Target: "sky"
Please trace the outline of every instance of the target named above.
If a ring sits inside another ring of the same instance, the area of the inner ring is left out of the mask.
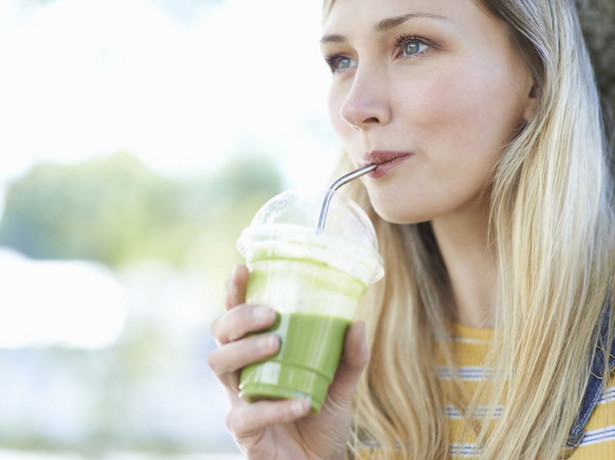
[[[0,0],[0,127],[0,181],[17,177],[38,160],[75,162],[90,156],[128,150],[162,172],[179,174],[216,168],[234,152],[257,151],[273,155],[292,183],[304,181],[305,171],[318,171],[319,162],[328,161],[337,153],[326,115],[326,93],[330,75],[319,53],[320,1],[299,2],[284,0],[176,0]]]
[[[270,154],[284,173],[289,186],[321,185],[328,176],[339,148],[327,123],[326,96],[330,75],[319,52],[320,24],[320,1],[247,0],[0,0],[0,203],[3,188],[39,161],[78,162],[90,157],[129,151],[163,174],[178,175],[213,171],[234,155],[248,152]],[[105,347],[116,339],[125,321],[126,299],[117,280],[103,266],[79,261],[33,261],[11,251],[0,252],[0,277],[18,290],[0,290],[0,347],[43,346],[56,343],[89,348]],[[71,290],[67,280],[78,280],[83,289]],[[33,317],[46,318],[38,327],[27,320]],[[87,293],[101,292],[95,301]]]

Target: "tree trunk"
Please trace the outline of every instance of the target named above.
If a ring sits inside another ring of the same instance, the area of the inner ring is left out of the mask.
[[[613,118],[615,111],[615,0],[576,0],[579,7],[579,12],[582,26],[593,62],[597,80],[603,100],[606,118],[611,120],[609,131],[611,141],[615,140]],[[550,1],[563,1],[561,0],[546,0]]]

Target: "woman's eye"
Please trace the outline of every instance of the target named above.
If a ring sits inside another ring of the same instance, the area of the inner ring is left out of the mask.
[[[430,47],[423,41],[419,39],[411,37],[401,37],[398,39],[397,46],[403,56],[412,57],[417,55],[423,52]]]
[[[330,68],[333,73],[343,71],[356,66],[355,61],[349,57],[341,55],[335,55],[326,58],[326,61]]]

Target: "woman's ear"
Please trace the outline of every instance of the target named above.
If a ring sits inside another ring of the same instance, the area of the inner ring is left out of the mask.
[[[528,96],[523,114],[523,118],[527,123],[534,116],[538,99],[538,92],[537,87],[535,83],[533,83],[529,91]]]

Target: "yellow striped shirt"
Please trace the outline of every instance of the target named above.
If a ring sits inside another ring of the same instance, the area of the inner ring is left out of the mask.
[[[607,389],[596,406],[585,428],[585,436],[570,458],[574,460],[615,460],[615,375],[612,375]],[[458,377],[465,393],[473,394],[479,381],[487,377],[490,370],[482,366],[486,355],[492,335],[492,331],[487,329],[480,329],[459,325],[453,325],[453,334],[455,342],[453,359],[458,373]],[[445,401],[445,416],[449,424],[451,440],[450,452],[453,459],[481,458],[475,443],[475,434],[469,430],[462,414],[452,401]],[[454,394],[453,390],[447,391],[447,382],[452,382],[449,368],[441,365],[438,369],[439,377],[447,394]],[[365,449],[360,452],[360,459],[380,458],[377,449]],[[480,417],[482,412],[487,412],[486,408],[480,408],[475,416]],[[493,416],[497,417],[502,408],[496,407]]]

